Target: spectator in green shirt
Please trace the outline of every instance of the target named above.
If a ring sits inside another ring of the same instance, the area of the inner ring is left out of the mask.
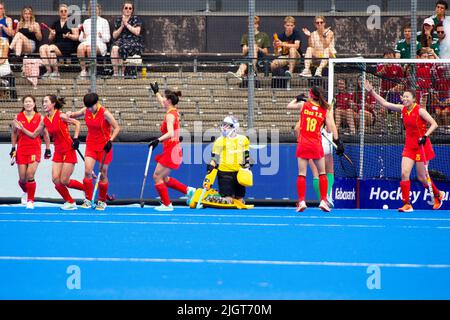
[[[434,20],[430,18],[426,18],[423,23],[422,27],[422,31],[417,32],[417,41],[419,41],[421,46],[421,48],[431,48],[438,57],[439,55],[439,38],[437,34],[434,30]]]
[[[410,52],[411,50],[411,35],[412,31],[411,26],[412,25],[408,24],[403,27],[403,34],[404,38],[398,41],[396,45],[395,52],[395,58],[400,59],[407,59],[411,58]],[[416,50],[420,50],[420,42],[416,41]]]
[[[270,40],[268,34],[264,32],[259,32],[260,23],[260,19],[257,15],[254,18],[254,30],[255,36],[254,49],[255,51],[253,56],[258,58],[259,61],[264,58],[268,53],[268,49],[270,46]],[[230,71],[227,73],[240,79],[246,74],[248,67],[246,63],[241,63],[238,70],[234,73]],[[244,34],[241,39],[242,55],[245,57],[249,56],[248,38],[248,34]],[[253,66],[256,73],[256,62],[257,61],[253,61]]]
[[[435,15],[431,16],[430,19],[431,17],[434,21],[434,24],[435,28],[440,23],[444,23],[444,22],[446,18],[446,11],[448,8],[448,2],[444,0],[439,0],[436,2],[435,9]]]

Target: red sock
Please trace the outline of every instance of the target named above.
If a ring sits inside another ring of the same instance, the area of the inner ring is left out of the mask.
[[[64,200],[66,202],[73,203],[75,202],[71,196],[69,192],[69,191],[65,185],[61,184],[57,184],[56,186],[55,184],[55,189],[57,190]]]
[[[323,175],[319,175],[319,186],[321,198],[321,201],[326,201],[327,199],[328,184],[328,180],[326,174],[321,174]]]
[[[160,197],[162,203],[167,206],[170,204],[170,200],[167,187],[165,183],[158,183],[160,184],[155,184],[155,187]]]
[[[402,199],[405,204],[409,203],[410,195],[409,197],[410,191],[410,181],[408,180],[406,181],[401,181],[400,184],[402,195]]]
[[[306,177],[301,175],[300,174],[297,178],[297,189],[299,201],[303,201],[305,199],[306,185]]]
[[[168,182],[166,182],[167,187],[178,191],[184,194],[187,194],[187,189],[188,187],[176,179],[171,177],[168,177]]]
[[[26,193],[27,192],[27,188],[26,187],[27,183],[25,182],[23,182],[19,180],[19,185],[23,191],[24,192]]]
[[[93,190],[93,183],[92,178],[88,179],[89,178],[85,178],[83,179],[83,183],[85,194],[85,198],[89,200],[92,200]]]
[[[34,202],[36,187],[36,182],[33,180],[32,182],[28,182],[26,183],[26,187],[28,195],[28,201],[32,201]]]
[[[439,197],[439,190],[435,185],[433,181],[431,181],[432,190],[433,190],[434,197]],[[428,184],[423,184],[424,187],[427,191],[428,189]]]
[[[79,191],[84,191],[84,185],[80,182],[76,180],[70,180],[68,185],[67,187],[72,189],[81,190]]]
[[[105,202],[106,201],[106,197],[108,188],[108,182],[99,182],[99,201]]]

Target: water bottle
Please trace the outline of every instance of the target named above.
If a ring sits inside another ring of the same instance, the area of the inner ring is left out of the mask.
[[[147,67],[145,66],[143,66],[141,70],[141,74],[142,78],[146,78],[147,76]]]

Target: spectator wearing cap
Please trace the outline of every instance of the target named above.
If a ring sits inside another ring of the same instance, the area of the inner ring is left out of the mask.
[[[417,33],[417,39],[420,43],[420,47],[418,49],[424,49],[431,53],[431,49],[438,57],[440,53],[439,43],[439,39],[437,34],[434,30],[434,20],[431,18],[426,18],[422,25],[422,30]]]

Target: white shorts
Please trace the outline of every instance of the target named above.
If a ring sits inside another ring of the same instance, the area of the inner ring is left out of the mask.
[[[107,47],[106,43],[102,42],[97,40],[97,47],[99,52],[100,50],[100,55],[103,56],[105,56],[107,52]],[[79,44],[81,44],[89,46],[91,45],[90,39],[89,41],[85,41],[81,43]]]
[[[326,135],[329,139],[331,141],[333,140],[333,136],[332,133],[327,132],[325,129],[322,129],[322,145],[324,150],[324,154],[326,155],[331,154],[333,150],[333,145],[323,136]]]

